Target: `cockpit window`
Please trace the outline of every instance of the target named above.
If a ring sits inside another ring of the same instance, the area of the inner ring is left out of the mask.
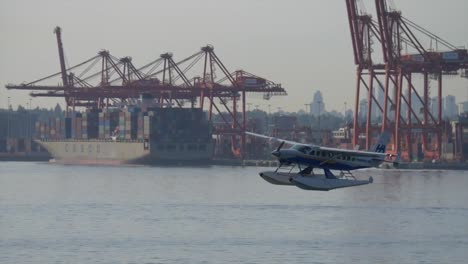
[[[311,150],[312,149],[308,146],[300,145],[294,145],[292,148],[302,153],[306,154],[310,152]]]

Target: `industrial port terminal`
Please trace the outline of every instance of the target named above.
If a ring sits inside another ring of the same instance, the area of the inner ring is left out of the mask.
[[[0,159],[48,159],[51,153],[55,159],[71,162],[78,160],[88,163],[152,163],[178,160],[212,163],[223,161],[270,160],[269,153],[275,143],[247,137],[245,131],[267,134],[275,137],[333,147],[370,149],[381,132],[388,131],[392,136],[387,150],[408,164],[416,161],[422,164],[466,165],[468,158],[468,116],[464,108],[456,118],[444,118],[442,93],[445,75],[468,78],[468,53],[466,49],[453,45],[403,16],[402,12],[389,7],[385,0],[375,0],[377,18],[373,17],[360,8],[356,0],[346,0],[347,11],[354,61],[356,66],[355,101],[351,121],[344,118],[338,127],[320,125],[321,113],[298,114],[276,113],[247,109],[250,94],[260,94],[265,101],[274,96],[287,96],[286,89],[280,84],[242,70],[230,71],[217,54],[213,46],[207,44],[185,59],[175,60],[173,54],[167,52],[140,67],[136,67],[131,57],[116,57],[106,50],[102,50],[96,55],[71,67],[66,66],[61,27],[55,28],[60,68],[59,72],[27,83],[6,85],[6,89],[31,90],[31,97],[52,97],[65,99],[65,110],[42,117],[29,109],[14,111],[10,109],[0,112]],[[437,43],[437,48],[425,46],[420,38],[431,39],[430,43]],[[380,118],[372,118],[376,111]]]

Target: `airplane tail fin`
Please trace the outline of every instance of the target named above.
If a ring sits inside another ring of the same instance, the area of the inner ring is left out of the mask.
[[[380,136],[377,142],[372,149],[373,152],[381,153],[385,153],[386,151],[386,145],[389,143],[390,139],[390,133],[386,132],[383,132]]]

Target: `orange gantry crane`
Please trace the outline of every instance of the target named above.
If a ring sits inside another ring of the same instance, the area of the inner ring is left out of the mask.
[[[443,75],[455,75],[468,69],[468,57],[467,50],[463,48],[458,48],[401,15],[401,12],[389,6],[386,0],[375,0],[377,21],[373,20],[371,15],[365,13],[358,6],[358,0],[346,0],[347,10],[357,74],[356,100],[354,118],[354,125],[353,144],[358,145],[364,141],[368,150],[377,133],[388,131],[392,134],[393,147],[390,151],[395,154],[402,154],[403,159],[412,160],[415,156],[414,149],[420,149],[425,159],[439,159],[441,155],[442,135],[446,125],[442,117],[442,103]],[[365,122],[360,122],[359,118],[361,87],[364,86],[367,92],[367,113]],[[371,119],[371,115],[375,106],[383,116],[380,122]],[[429,39],[429,43],[436,43],[436,48],[428,48],[421,42],[419,36]],[[431,79],[437,81],[437,88],[436,95],[430,98],[431,86]],[[383,95],[380,101],[376,95],[379,90]],[[422,81],[416,81],[415,75],[422,76]],[[380,48],[373,45],[375,41],[380,42]],[[375,49],[381,49],[381,54],[374,53]],[[438,107],[430,107],[435,102]],[[438,50],[439,46],[444,47],[442,51]]]
[[[34,97],[61,97],[65,99],[67,113],[78,107],[89,107],[102,109],[114,106],[131,105],[148,99],[158,107],[198,107],[202,109],[208,108],[208,114],[211,122],[214,111],[220,116],[225,124],[215,128],[215,133],[231,137],[233,154],[240,158],[244,158],[246,121],[246,100],[249,93],[262,93],[265,100],[275,95],[287,95],[285,89],[279,84],[241,70],[229,72],[214,51],[214,47],[209,45],[203,47],[196,53],[178,62],[174,62],[172,53],[161,54],[157,59],[150,62],[139,68],[135,67],[131,57],[116,58],[105,50],[100,51],[97,55],[72,67],[66,68],[60,27],[56,27],[55,32],[57,39],[61,71],[31,82],[18,85],[12,84],[6,85],[6,89],[32,90],[30,95]],[[62,85],[41,84],[61,76]],[[219,78],[216,73],[221,71]],[[189,72],[193,77],[189,78]]]

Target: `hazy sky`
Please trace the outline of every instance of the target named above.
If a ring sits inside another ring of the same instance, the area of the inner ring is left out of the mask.
[[[0,108],[6,107],[8,95],[14,107],[18,104],[26,105],[29,99],[28,92],[9,91],[4,88],[5,84],[34,80],[59,71],[59,66],[55,36],[52,31],[57,24],[63,28],[63,40],[68,64],[73,65],[93,56],[101,49],[108,49],[115,57],[132,56],[134,64],[138,67],[156,58],[163,52],[172,51],[176,61],[197,52],[202,45],[213,44],[217,54],[230,71],[242,69],[282,84],[290,94],[286,97],[279,97],[265,102],[258,96],[249,96],[249,102],[266,110],[269,103],[274,111],[278,106],[289,111],[304,109],[304,104],[310,102],[316,89],[322,90],[327,110],[334,109],[342,111],[345,101],[349,107],[354,104],[355,92],[355,69],[345,4],[345,0],[312,0],[306,1],[248,0],[226,1],[222,0],[122,1],[19,0],[0,0],[0,32],[2,37],[0,43]],[[392,0],[404,16],[421,25],[457,46],[468,46],[468,0]],[[468,80],[457,77],[446,78],[443,94],[455,94],[459,102],[467,100]],[[34,99],[32,104],[50,107],[58,102],[63,103],[63,99]],[[372,0],[363,0],[367,11],[373,13],[375,8]]]

